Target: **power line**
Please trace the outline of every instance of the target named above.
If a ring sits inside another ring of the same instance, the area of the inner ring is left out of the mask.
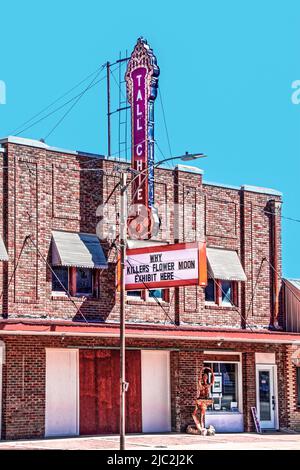
[[[300,302],[300,298],[296,295],[287,283],[282,277],[272,264],[267,258],[265,258],[268,263],[269,264],[271,268],[277,276],[279,280],[283,281],[282,282],[285,286],[292,294],[297,300],[298,301]]]
[[[18,136],[23,133],[27,130],[33,127],[42,121],[46,119],[66,106],[70,103],[71,103],[75,100],[80,96],[81,96],[83,92],[80,92],[80,93],[71,98],[67,101],[47,114],[26,127],[14,135]],[[91,89],[106,78],[105,76],[104,76],[88,87],[88,90]]]
[[[8,283],[7,286],[7,290],[8,290],[13,279],[15,275],[17,269],[23,252],[27,242],[29,235],[24,238],[22,246],[14,268]],[[4,293],[4,289],[3,289],[0,296],[0,301],[2,298]]]
[[[166,134],[168,143],[169,151],[170,156],[172,156],[172,152],[169,135],[166,119],[166,118],[162,96],[160,86],[159,89],[159,94],[161,106],[162,108],[163,118]]]
[[[220,289],[222,293],[230,303],[232,308],[236,311],[244,322],[246,327],[248,326],[251,332],[253,332],[253,329],[252,329],[250,324],[248,323],[246,319],[242,314],[238,308],[233,302],[231,298],[228,298],[227,294],[226,293],[222,288],[220,283],[218,283],[214,276],[212,279],[217,289]]]
[[[76,105],[79,101],[92,86],[99,75],[102,71],[104,67],[103,65],[102,67],[95,77],[92,80],[89,84],[81,93],[75,101],[65,113],[59,120],[56,124],[48,133],[44,138],[43,140],[45,141],[54,131],[63,121],[66,117]]]
[[[168,317],[171,323],[178,327],[174,321],[170,316],[168,312],[167,312],[159,301],[157,297],[155,295],[151,296],[153,297],[155,301],[160,307],[163,311],[165,315],[165,317]],[[143,280],[142,283],[147,291],[150,293],[150,290],[154,290],[149,288],[145,282]],[[132,267],[132,265],[129,260],[131,258],[127,256],[126,259],[129,265]]]
[[[42,109],[42,110],[35,114],[29,119],[24,122],[16,128],[11,132],[10,131],[10,135],[14,135],[19,129],[26,125],[34,119],[50,108],[55,104],[81,85],[83,83],[99,71],[100,67],[97,68],[97,69],[82,80],[66,92],[56,99],[51,103]]]
[[[76,169],[74,168],[65,168],[61,167],[59,171],[66,171],[85,172],[92,171],[97,172],[101,172],[104,174],[101,176],[113,177],[117,177],[116,173],[107,173],[104,169],[95,167],[83,169],[83,168]],[[252,208],[258,212],[271,215],[275,215],[280,218],[298,223],[300,223],[300,219],[287,216],[270,211],[255,206]],[[161,183],[166,184],[166,179],[160,179],[156,176],[152,181]],[[18,168],[12,164],[11,166],[6,166],[0,167],[0,171],[7,169]],[[38,168],[43,168],[48,171],[52,171],[52,167],[50,166],[39,165]],[[86,164],[96,160],[102,163],[103,159],[96,158],[89,161],[83,162],[80,164]],[[180,183],[172,182],[172,186],[175,186],[184,188],[184,184]],[[214,199],[207,196],[207,194],[200,190],[198,194],[206,196],[207,200]],[[247,205],[242,203],[238,203],[240,207],[246,207]],[[225,201],[232,202],[237,202],[230,198]],[[91,192],[85,194],[88,194],[91,196]],[[81,190],[83,193],[84,191],[82,188]]]
[[[260,265],[256,279],[254,287],[252,291],[252,295],[246,314],[246,319],[248,318],[250,311],[251,308],[253,304],[256,291],[258,284],[259,279],[261,272],[263,264],[266,260],[266,258],[263,258]]]
[[[43,255],[37,245],[35,244],[30,235],[27,238],[31,243],[34,247],[41,258],[45,264],[58,281],[61,286],[67,295],[69,299],[74,306],[76,310],[76,316],[78,312],[83,318],[86,323],[89,323],[85,316],[84,315],[81,311],[81,308],[77,306],[75,302],[72,298],[70,293],[68,289],[66,289],[62,282],[60,280],[47,260]]]

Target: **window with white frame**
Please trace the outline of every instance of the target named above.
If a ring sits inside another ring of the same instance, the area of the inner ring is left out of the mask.
[[[127,300],[131,301],[132,300],[148,301],[157,302],[155,301],[164,302],[169,302],[169,290],[167,289],[144,289],[142,290],[128,290],[127,293]]]
[[[204,365],[209,367],[213,370],[215,377],[214,385],[212,386],[210,394],[213,399],[213,404],[208,407],[208,410],[212,411],[229,412],[239,412],[239,399],[238,382],[239,378],[238,373],[238,364],[229,362],[205,362]]]

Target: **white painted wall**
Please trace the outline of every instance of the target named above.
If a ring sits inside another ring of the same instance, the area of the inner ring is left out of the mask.
[[[233,433],[238,433],[244,431],[243,413],[223,412],[216,413],[214,412],[207,412],[205,416],[205,424],[206,428],[212,425],[215,427],[217,433],[226,433],[228,432]]]
[[[59,436],[78,435],[79,431],[79,385],[78,362],[78,350],[74,349],[66,349],[46,348],[46,402],[45,425],[45,436]]]
[[[275,353],[255,353],[255,360],[256,364],[276,364],[275,355]]]
[[[167,432],[171,431],[170,391],[170,351],[165,351],[142,350],[141,354],[142,384],[142,432]]]

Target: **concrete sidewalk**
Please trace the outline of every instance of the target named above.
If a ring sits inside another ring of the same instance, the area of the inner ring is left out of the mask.
[[[197,436],[185,434],[144,434],[130,435],[126,437],[126,448],[129,450],[216,450],[300,450],[300,434],[291,434],[278,432],[259,434],[252,433],[232,434],[218,434],[214,436],[208,437]],[[71,438],[60,438],[39,440],[5,441],[0,441],[0,450],[118,450],[119,446],[119,436],[112,436],[81,437]]]

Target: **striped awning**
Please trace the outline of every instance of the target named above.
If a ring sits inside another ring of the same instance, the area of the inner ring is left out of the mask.
[[[8,261],[8,256],[7,251],[2,238],[0,234],[0,261]]]
[[[241,281],[246,281],[246,276],[237,253],[236,251],[220,249],[218,248],[207,248],[208,272],[208,277],[222,280]]]
[[[98,237],[93,234],[79,233],[59,231],[52,231],[52,264],[55,266],[67,266],[71,267],[94,268],[105,269],[108,267],[106,259]]]

